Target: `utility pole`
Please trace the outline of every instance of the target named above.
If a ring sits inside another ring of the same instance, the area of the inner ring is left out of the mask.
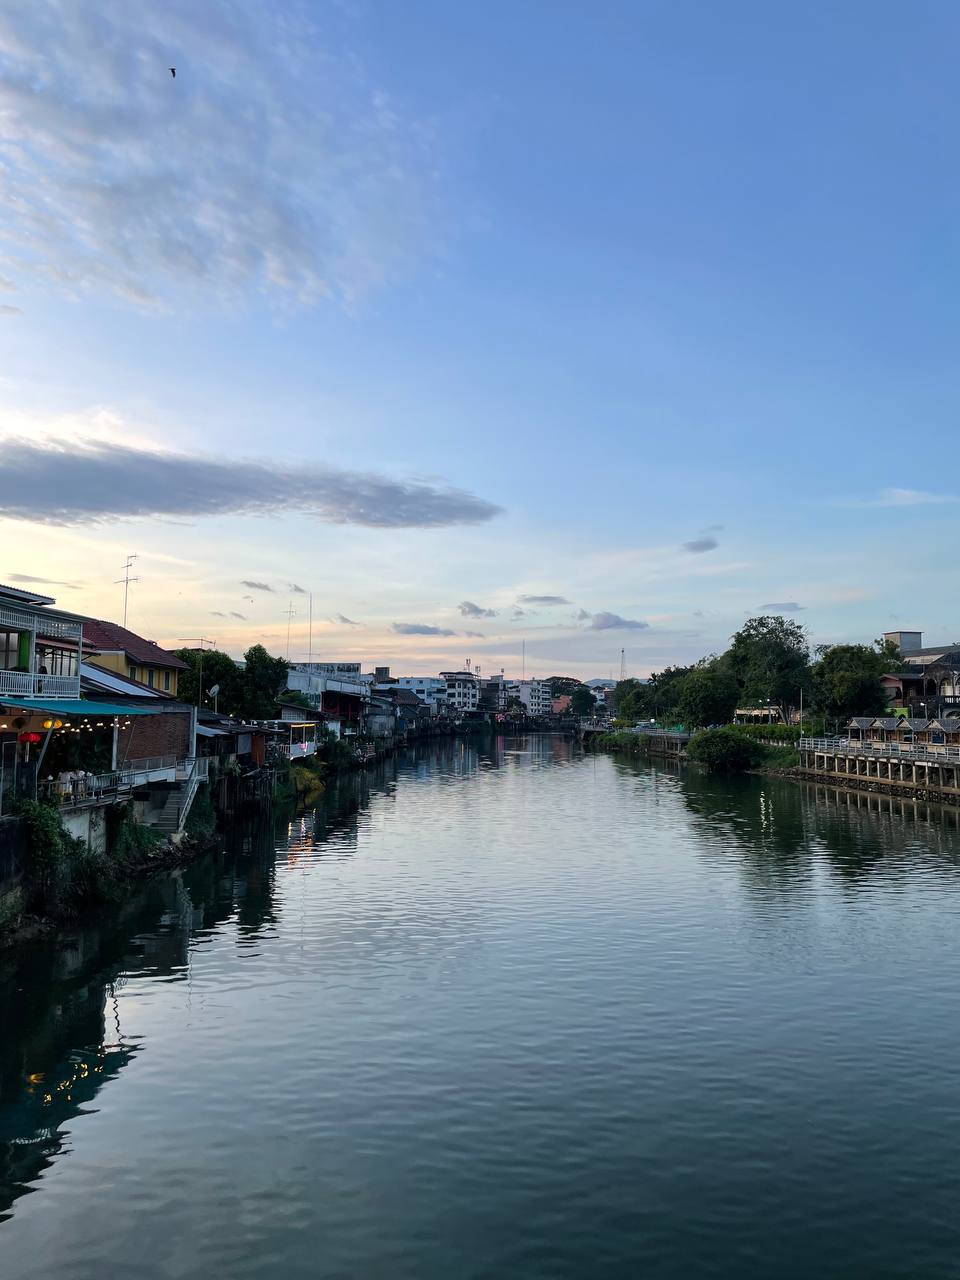
[[[182,643],[189,644],[196,644],[199,648],[199,662],[198,683],[197,704],[198,710],[202,702],[202,678],[204,645],[208,645],[213,648],[216,642],[204,637],[196,637],[194,638],[180,638]]]
[[[312,591],[308,598],[309,615],[308,634],[308,660],[312,665]]]
[[[522,642],[522,680],[526,681],[525,680],[525,637]]]
[[[626,677],[625,654],[625,650],[623,647],[621,650],[620,677],[620,682],[624,681]]]
[[[123,577],[114,583],[118,585],[122,583],[124,585],[123,610],[123,627],[126,628],[127,624],[129,586],[131,582],[138,582],[141,580],[139,576],[132,577],[130,572],[138,555],[134,553],[129,554],[123,567]]]

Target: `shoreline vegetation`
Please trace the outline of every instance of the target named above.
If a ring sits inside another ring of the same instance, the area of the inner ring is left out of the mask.
[[[799,731],[789,726],[733,726],[695,731],[692,735],[684,758],[717,773],[766,772],[789,775],[799,768],[800,760],[796,745],[800,736]],[[622,729],[595,735],[587,745],[587,749],[643,757],[657,754],[655,736],[640,732]]]

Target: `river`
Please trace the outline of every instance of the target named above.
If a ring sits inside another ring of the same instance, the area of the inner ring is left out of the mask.
[[[59,943],[0,953],[0,1274],[7,1280],[31,1277],[297,1280],[302,1277],[547,1277],[935,1279],[960,1276],[960,1073],[960,840],[956,817],[776,779],[731,780],[587,755],[560,738],[540,737],[414,750],[365,775],[343,777],[313,813],[236,840],[230,851],[149,886],[135,901]]]

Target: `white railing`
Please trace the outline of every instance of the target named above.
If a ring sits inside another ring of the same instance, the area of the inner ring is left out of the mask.
[[[843,753],[893,759],[928,760],[935,762],[945,760],[960,760],[960,747],[934,743],[914,743],[878,742],[847,739],[822,739],[800,738],[799,749],[825,753]]]
[[[6,670],[0,670],[0,695],[29,698],[40,697],[80,699],[80,675],[68,676],[29,673]]]
[[[5,606],[0,606],[0,629],[7,629],[22,632],[38,633],[51,638],[80,640],[82,636],[82,623],[59,619],[46,615],[42,611],[28,612]]]
[[[182,830],[200,784],[208,779],[209,757],[189,757],[181,763],[187,768],[185,782],[178,808],[178,831]],[[178,778],[180,774],[178,765]]]

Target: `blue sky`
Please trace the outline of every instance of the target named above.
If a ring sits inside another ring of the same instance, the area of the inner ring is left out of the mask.
[[[957,210],[954,61],[960,14],[952,4],[534,3],[143,4],[40,1],[0,14],[0,575],[45,579],[63,604],[115,618],[124,555],[140,553],[130,624],[164,643],[204,633],[236,653],[257,639],[284,653],[290,602],[293,658],[308,651],[306,596],[312,591],[314,654],[429,672],[470,657],[486,669],[517,668],[524,638],[528,671],[607,675],[625,651],[633,674],[720,649],[746,616],[783,609],[808,625],[813,641],[860,640],[903,625],[942,639],[960,635],[956,598]]]

